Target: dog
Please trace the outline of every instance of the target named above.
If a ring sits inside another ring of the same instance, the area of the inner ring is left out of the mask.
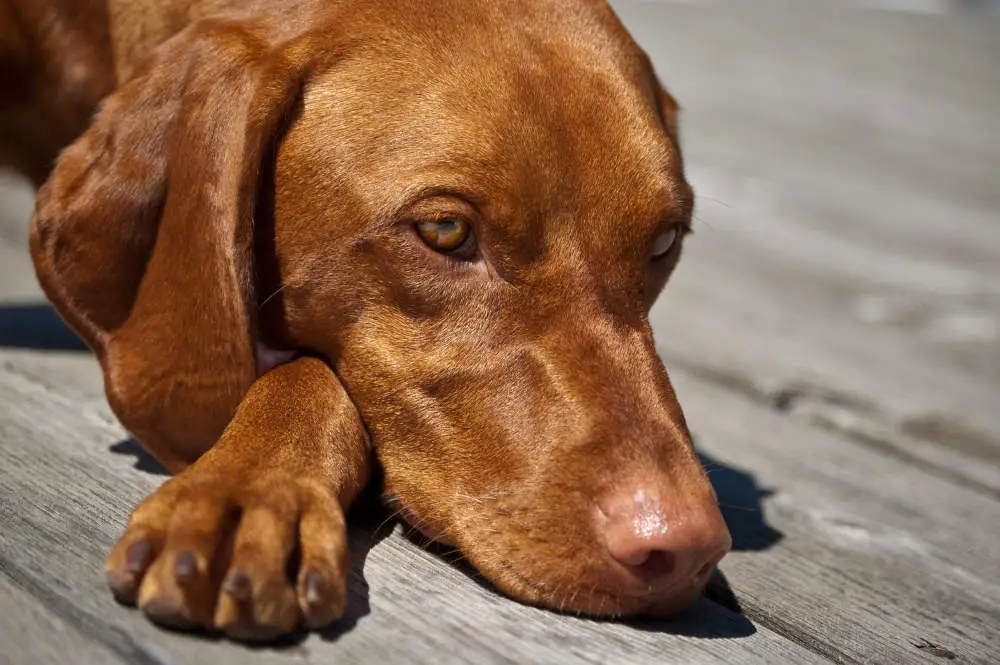
[[[271,640],[299,627],[320,628],[344,615],[347,562],[345,513],[376,470],[382,472],[385,503],[429,539],[454,546],[499,590],[522,602],[594,616],[670,615],[694,601],[732,542],[654,342],[647,313],[678,263],[694,204],[678,142],[678,105],[658,81],[650,62],[602,0],[1,0],[0,33],[4,64],[0,158],[40,185],[29,241],[40,284],[60,314],[93,349],[102,367],[109,404],[122,423],[174,476],[136,508],[106,564],[114,596],[166,627],[220,631],[239,641]]]

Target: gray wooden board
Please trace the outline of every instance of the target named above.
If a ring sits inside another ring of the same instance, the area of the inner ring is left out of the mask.
[[[0,621],[0,663],[66,663],[70,654],[75,662],[124,665],[129,662],[113,651],[93,641],[85,631],[60,618],[34,594],[45,594],[37,589],[27,590],[17,585],[9,577],[0,577],[0,602],[2,606],[3,617]],[[5,567],[4,573],[9,576],[9,572]]]
[[[925,655],[912,645],[927,641],[948,648],[969,662],[991,662],[1000,651],[1000,502],[830,432],[822,431],[684,372],[674,372],[674,382],[701,452],[714,460],[724,460],[729,469],[709,466],[738,547],[721,565],[749,617],[830,657],[855,662],[923,662]],[[783,534],[777,545],[761,549],[756,546],[762,525]],[[764,499],[747,493],[733,470],[752,469],[753,487]]]
[[[0,437],[4,444],[0,474],[0,570],[60,620],[74,626],[91,641],[130,662],[230,662],[259,656],[271,662],[279,656],[313,662],[656,662],[667,656],[680,662],[824,662],[820,657],[712,602],[704,601],[682,621],[637,627],[577,619],[527,607],[506,600],[457,569],[406,540],[397,529],[383,539],[364,526],[354,532],[356,560],[364,565],[352,575],[353,613],[358,614],[356,626],[331,642],[317,635],[287,652],[249,651],[226,643],[177,637],[152,628],[135,612],[116,606],[103,586],[102,561],[133,504],[155,487],[160,478],[133,469],[134,456],[110,453],[125,437],[97,396],[68,399],[58,390],[28,378],[18,367],[26,361],[5,351],[7,372],[0,376]],[[0,625],[9,620],[0,612]]]
[[[162,632],[110,599],[101,577],[102,560],[133,504],[163,480],[146,472],[105,404],[94,360],[85,354],[23,349],[26,330],[44,350],[68,345],[42,306],[25,249],[29,195],[0,178],[0,348],[0,391],[0,663],[478,662],[938,662],[952,652],[959,662],[997,662],[1000,645],[1000,319],[1000,132],[1000,23],[978,18],[814,9],[795,2],[614,3],[684,107],[683,129],[690,175],[699,193],[697,233],[654,318],[657,337],[736,536],[737,549],[721,568],[746,617],[705,599],[686,619],[663,626],[630,626],[563,617],[508,601],[387,527],[354,521],[351,619],[341,629],[283,649],[257,650]]]
[[[686,256],[653,317],[667,360],[723,379],[764,396],[794,395],[796,407],[873,445],[894,447],[898,454],[996,493],[1000,491],[1000,165],[1000,21],[972,17],[816,10],[797,3],[753,1],[701,5],[615,2],[625,22],[649,53],[684,109],[682,125],[689,175],[699,195],[696,228]]]

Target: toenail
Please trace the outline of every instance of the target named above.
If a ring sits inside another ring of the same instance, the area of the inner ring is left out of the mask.
[[[128,605],[133,605],[136,599],[137,575],[129,572],[108,571],[107,576],[108,583],[116,600],[121,603]]]
[[[198,624],[173,602],[159,599],[154,599],[143,606],[142,610],[147,617],[156,624],[166,627],[182,630],[192,630],[197,628]]]
[[[184,552],[177,556],[174,570],[176,581],[182,586],[194,582],[198,574],[197,561],[193,553],[189,552]]]
[[[152,557],[152,546],[149,541],[143,540],[133,544],[126,549],[125,564],[125,568],[126,572],[137,574],[142,573],[148,566]]]
[[[306,574],[305,579],[305,602],[311,606],[319,605],[322,601],[323,593],[325,589],[325,581],[321,573],[311,568]]]
[[[235,571],[229,575],[223,587],[225,592],[236,600],[243,602],[249,601],[252,597],[252,583],[248,575],[242,571]]]

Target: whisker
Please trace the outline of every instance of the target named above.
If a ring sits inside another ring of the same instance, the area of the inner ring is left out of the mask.
[[[699,227],[699,228],[703,227],[714,233],[716,229],[711,223],[706,220],[697,217],[694,221],[695,221]]]
[[[280,293],[286,288],[287,284],[282,284],[279,288],[266,298],[258,305],[258,309],[262,309],[266,304]]]
[[[697,199],[711,202],[725,207],[734,211],[735,207],[721,200],[698,194]]]
[[[570,599],[569,604],[572,605],[575,601],[577,597],[580,592],[580,588],[578,585],[572,596]],[[579,615],[579,611],[577,611],[577,615]]]
[[[405,507],[401,507],[384,519],[373,531],[369,545],[372,545],[380,530],[385,526],[391,521],[401,515]]]
[[[759,512],[759,509],[749,506],[742,506],[720,502],[717,503],[721,507],[735,510],[739,510],[749,512]]]

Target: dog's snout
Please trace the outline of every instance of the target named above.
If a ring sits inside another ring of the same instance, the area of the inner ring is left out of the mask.
[[[648,486],[633,487],[607,494],[598,502],[597,525],[608,553],[612,559],[640,584],[651,590],[664,591],[703,586],[719,561],[729,552],[732,543],[730,534],[715,502],[710,500],[694,503],[689,500],[670,502],[668,494]]]

